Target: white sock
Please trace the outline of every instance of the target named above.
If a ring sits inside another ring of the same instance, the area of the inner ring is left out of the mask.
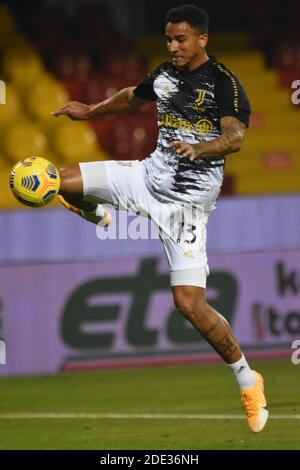
[[[101,226],[101,222],[105,215],[104,208],[101,204],[98,204],[96,208],[91,211],[82,210],[82,214],[85,219],[93,223],[98,224],[98,222]]]
[[[95,209],[87,211],[88,210],[83,210],[83,212],[92,215],[102,217],[104,216],[104,209],[102,205],[100,204],[98,204]]]
[[[243,390],[250,388],[254,386],[256,382],[256,378],[253,372],[250,368],[243,354],[241,358],[239,361],[238,361],[232,364],[228,364],[228,365],[231,369],[235,377],[240,389]]]
[[[103,208],[102,204],[98,204],[95,212],[95,215],[102,218],[104,217],[104,206]]]

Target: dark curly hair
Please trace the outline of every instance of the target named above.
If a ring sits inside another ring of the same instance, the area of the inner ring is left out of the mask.
[[[169,9],[165,17],[165,23],[171,22],[172,23],[177,23],[185,21],[193,28],[198,28],[203,33],[208,33],[209,17],[207,13],[204,9],[200,8],[192,4],[184,5],[177,7]]]

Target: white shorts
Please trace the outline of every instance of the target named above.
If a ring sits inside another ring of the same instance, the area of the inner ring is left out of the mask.
[[[101,162],[79,163],[83,180],[84,199],[88,201],[111,204],[117,209],[137,213],[143,216],[151,218],[158,230],[170,267],[171,286],[184,285],[198,286],[199,287],[206,288],[206,278],[209,273],[206,250],[206,227],[208,216],[201,205],[194,206],[176,202],[160,202],[149,191],[145,182],[143,162],[137,161],[107,161]]]

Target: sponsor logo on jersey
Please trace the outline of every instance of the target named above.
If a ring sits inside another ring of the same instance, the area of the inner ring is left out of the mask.
[[[195,132],[199,136],[207,136],[211,132],[213,127],[212,122],[207,119],[201,119],[194,123],[188,120],[184,119],[178,119],[171,114],[159,114],[159,121],[158,125],[160,126],[169,127],[191,132]]]
[[[198,135],[202,136],[206,136],[210,133],[212,129],[212,122],[206,119],[200,119],[195,125],[195,130]]]

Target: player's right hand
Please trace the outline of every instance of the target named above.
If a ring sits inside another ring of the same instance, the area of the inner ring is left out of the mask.
[[[74,101],[70,101],[72,102],[68,102],[56,111],[55,111],[50,114],[56,117],[63,115],[65,115],[68,117],[73,120],[84,120],[89,118],[90,116],[90,112],[91,110],[89,105],[80,102]]]

